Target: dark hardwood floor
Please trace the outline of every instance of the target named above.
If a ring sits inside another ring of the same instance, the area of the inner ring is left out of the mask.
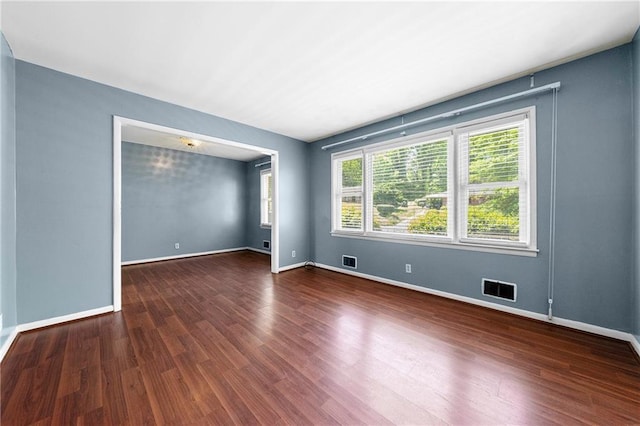
[[[123,267],[123,311],[21,334],[1,364],[1,425],[38,424],[270,424],[564,424],[640,424],[640,363],[627,343],[583,333],[466,304],[318,269],[302,268],[274,275],[269,272],[269,257],[256,253],[242,252]]]

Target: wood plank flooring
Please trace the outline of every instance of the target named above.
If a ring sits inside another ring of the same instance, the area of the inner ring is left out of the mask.
[[[587,334],[470,305],[323,270],[302,268],[274,275],[269,272],[269,257],[257,253],[242,252],[123,267],[123,311],[21,334],[1,364],[1,425],[196,424],[374,424],[640,424],[640,363],[627,343]]]

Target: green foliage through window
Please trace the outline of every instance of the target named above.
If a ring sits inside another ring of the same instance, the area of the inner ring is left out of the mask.
[[[409,231],[413,233],[422,234],[443,235],[447,235],[448,221],[448,213],[446,208],[439,210],[429,210],[423,215],[411,221],[409,225]]]
[[[410,226],[411,222],[424,215],[430,209],[441,208],[446,202],[448,187],[448,139],[442,139],[383,151],[373,154],[373,198],[374,215],[377,225],[372,229],[380,231],[399,233],[429,233]]]
[[[347,160],[342,162],[342,187],[355,187],[362,186],[362,158],[357,158],[355,159]]]
[[[519,188],[501,188],[493,191],[485,191],[472,193],[469,198],[469,204],[467,212],[467,236],[475,238],[509,240],[517,241],[519,238],[519,205],[518,201],[519,193]]]
[[[340,212],[340,228],[347,230],[362,230],[363,209],[362,202],[363,161],[360,156],[359,158],[351,158],[340,161],[340,174],[342,190],[340,200],[341,209]]]
[[[469,184],[476,184],[494,182],[508,182],[517,180],[519,163],[518,159],[519,147],[519,133],[518,128],[511,128],[509,129],[473,135],[469,137]]]
[[[362,226],[362,209],[360,204],[352,203],[343,203],[341,216],[342,220],[342,227],[346,229],[360,229]]]
[[[469,194],[467,210],[467,236],[471,238],[506,240],[519,241],[520,233],[519,189],[518,185],[520,161],[519,156],[522,133],[519,126],[511,127],[469,135],[468,162],[468,172]],[[490,184],[493,189],[488,189]]]

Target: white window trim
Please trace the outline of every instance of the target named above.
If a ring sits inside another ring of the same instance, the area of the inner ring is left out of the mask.
[[[268,208],[268,195],[265,195],[265,185],[264,181],[265,179],[264,175],[272,175],[271,168],[260,170],[260,227],[266,229],[270,229],[273,223],[265,222],[264,219],[266,214],[268,220],[268,213],[269,212],[265,213],[265,208]]]
[[[438,129],[340,152],[331,155],[331,236],[354,238],[456,249],[535,257],[538,253],[537,244],[536,142],[535,105]],[[519,116],[528,117],[529,121],[526,130],[529,134],[527,152],[523,160],[528,177],[525,177],[526,187],[525,191],[529,208],[529,220],[523,224],[529,228],[521,231],[529,240],[516,242],[473,238],[462,238],[461,193],[458,179],[460,157],[458,135],[472,131],[490,122],[496,126],[512,121]],[[453,208],[449,209],[448,226],[448,236],[438,236],[414,234],[395,234],[372,230],[368,218],[372,213],[372,204],[370,200],[372,196],[370,174],[366,169],[370,156],[374,153],[420,142],[450,137],[448,145],[448,173],[449,177],[448,190],[449,196],[453,203]],[[336,225],[340,223],[340,213],[337,208],[337,200],[340,182],[337,165],[339,160],[346,160],[354,158],[363,158],[363,179],[362,198],[363,202],[362,219],[362,230],[350,230],[336,229]]]

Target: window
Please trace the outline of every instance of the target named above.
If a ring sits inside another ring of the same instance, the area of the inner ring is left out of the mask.
[[[334,220],[335,228],[344,231],[362,231],[363,221],[363,201],[362,196],[363,166],[361,154],[354,156],[348,156],[341,158],[334,162],[334,182],[338,183],[334,196]]]
[[[459,135],[460,155],[460,212],[462,228],[461,238],[472,240],[528,242],[528,180],[525,172],[528,168],[526,151],[527,121],[524,117],[520,119],[512,119],[494,123],[490,127],[483,125],[468,129]]]
[[[372,219],[372,231],[389,233],[440,236],[450,236],[450,232],[448,208],[450,180],[448,164],[449,154],[450,136],[427,139],[416,144],[406,145],[371,153],[369,156],[371,168],[371,188],[372,196],[370,200]]]
[[[535,252],[535,147],[531,129],[534,112],[534,107],[405,138],[332,155],[333,200],[332,234],[429,244],[442,244],[479,249]]]
[[[261,213],[261,226],[266,227],[270,227],[272,222],[272,176],[271,169],[264,169],[266,170],[261,170],[260,175],[261,201],[260,205]]]

